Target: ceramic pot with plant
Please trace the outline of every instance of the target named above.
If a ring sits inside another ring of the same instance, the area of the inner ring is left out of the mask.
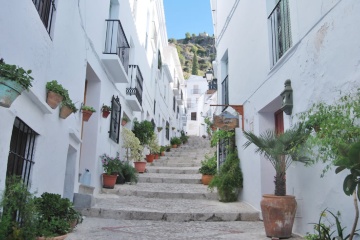
[[[122,120],[121,125],[124,126],[129,122],[130,122],[130,119],[124,114],[122,118]]]
[[[105,118],[107,118],[109,115],[111,111],[111,107],[106,105],[103,105],[101,109],[102,113],[102,117]]]
[[[165,152],[166,148],[165,146],[161,146],[160,149],[160,156],[165,156]]]
[[[87,122],[90,118],[93,113],[97,111],[92,107],[90,106],[83,105],[81,108],[83,116],[83,121],[86,121]]]
[[[74,113],[76,113],[78,110],[75,105],[72,101],[71,99],[67,99],[63,101],[62,101],[60,110],[59,115],[60,118],[65,119],[71,114]]]
[[[201,166],[199,169],[199,173],[202,174],[202,178],[201,180],[203,185],[209,185],[214,176],[217,172],[217,166],[216,153],[211,157],[205,155],[205,160],[201,161]]]
[[[56,109],[59,104],[64,100],[67,100],[68,96],[68,90],[67,90],[60,84],[55,80],[51,80],[53,81],[47,82],[46,86],[47,92],[47,100],[46,100],[48,104],[52,109]]]
[[[259,153],[269,160],[275,169],[276,173],[275,180],[275,195],[269,194],[264,194],[261,203],[261,207],[266,234],[268,237],[287,238],[291,238],[293,224],[296,211],[297,204],[294,196],[286,195],[286,170],[294,160],[305,163],[310,160],[303,154],[302,147],[309,135],[309,131],[301,124],[299,124],[290,129],[278,134],[273,130],[266,131],[258,136],[251,132],[243,131],[244,135],[248,140],[244,145],[245,148],[249,147],[253,143],[256,147],[255,152]]]
[[[106,188],[113,189],[115,185],[118,175],[119,172],[121,172],[121,168],[122,164],[119,158],[117,157],[111,157],[106,154],[103,154],[100,158],[101,160],[104,172],[102,175],[103,179],[103,188]]]
[[[33,77],[30,75],[32,71],[27,69],[27,71],[22,68],[15,65],[6,64],[3,59],[0,59],[0,106],[7,108],[9,108],[14,100],[25,90],[28,90],[32,85]]]
[[[148,147],[150,151],[150,154],[146,155],[146,158],[148,162],[152,162],[155,159],[158,159],[158,157],[156,158],[156,156],[160,150],[160,145],[159,147],[158,140],[156,134],[153,134],[151,137],[149,142],[148,143]]]
[[[170,140],[170,144],[172,145],[172,148],[177,148],[181,143],[181,142],[180,138],[176,137],[172,137]]]
[[[134,162],[134,166],[138,173],[144,173],[146,168],[146,163],[147,162],[143,161],[143,157],[142,153],[144,148],[143,147],[140,143],[140,141],[135,135],[132,131],[126,128],[123,128],[121,134],[123,142],[123,146],[126,150],[126,160],[128,161],[132,161]]]

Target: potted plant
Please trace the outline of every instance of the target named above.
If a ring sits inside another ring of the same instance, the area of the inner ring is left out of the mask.
[[[2,58],[0,60],[0,106],[4,107],[9,108],[14,100],[25,90],[28,90],[32,85],[33,77],[30,75],[32,71],[27,69],[27,71],[22,68],[15,65],[6,64]]]
[[[164,127],[157,127],[158,132],[160,132],[163,128]]]
[[[76,113],[78,110],[75,105],[72,101],[72,100],[68,98],[69,99],[65,99],[67,100],[62,101],[60,110],[59,114],[60,118],[65,119],[72,113]]]
[[[158,140],[156,134],[153,134],[150,139],[149,144],[148,142],[148,147],[150,151],[150,154],[146,155],[147,162],[153,162],[154,159],[159,159],[158,158],[158,154],[160,150],[160,145],[159,147]],[[156,157],[157,154],[157,158]]]
[[[182,129],[180,139],[182,143],[183,144],[187,143],[187,142],[189,138],[189,135],[188,137]]]
[[[101,109],[103,118],[107,118],[111,111],[111,107],[107,105],[104,105],[104,103]]]
[[[170,143],[172,146],[172,148],[177,148],[180,143],[181,145],[181,140],[177,137],[173,137],[170,139]]]
[[[53,81],[47,82],[46,86],[47,92],[47,104],[53,109],[57,108],[57,107],[63,100],[67,100],[68,96],[68,90],[67,90],[60,84],[55,80],[51,80]]]
[[[201,161],[201,166],[199,169],[199,173],[202,174],[202,184],[207,185],[210,183],[214,176],[217,172],[217,168],[216,151],[215,154],[211,157],[207,157],[209,156],[205,155],[205,160]]]
[[[142,173],[145,172],[146,164],[147,163],[141,159],[143,159],[142,154],[143,150],[143,146],[140,143],[140,141],[135,135],[132,131],[126,128],[123,128],[121,134],[123,142],[123,146],[122,147],[126,149],[126,155],[127,161],[133,160],[132,161],[134,162],[134,166],[138,173]]]
[[[121,125],[124,126],[128,123],[126,122],[130,122],[130,120],[128,116],[124,114],[122,118],[122,120]]]
[[[129,161],[124,161],[122,167],[122,173],[125,182],[136,183],[138,182],[138,177],[137,170],[131,165]]]
[[[83,115],[83,121],[86,121],[87,122],[93,113],[93,112],[97,112],[96,111],[93,107],[89,106],[83,105],[81,108]]]
[[[170,152],[172,147],[172,145],[166,145],[165,147],[165,151],[168,152]]]
[[[275,180],[275,195],[269,194],[264,194],[261,203],[261,207],[266,234],[268,237],[287,238],[291,237],[293,224],[296,211],[297,204],[294,196],[286,195],[286,170],[294,160],[305,163],[309,160],[301,150],[309,135],[309,131],[307,131],[303,124],[299,124],[290,129],[287,130],[283,133],[278,134],[273,130],[268,130],[257,137],[254,133],[245,131],[243,132],[248,141],[243,145],[246,148],[253,144],[257,147],[255,151],[259,153],[269,160],[275,169],[276,173]]]
[[[161,156],[165,156],[165,152],[166,148],[165,146],[161,146],[160,149],[160,154]]]
[[[121,169],[121,162],[119,158],[117,157],[111,157],[106,154],[104,154],[100,156],[104,172],[102,175],[103,179],[103,188],[106,188],[113,189],[115,185],[117,178],[117,176]]]

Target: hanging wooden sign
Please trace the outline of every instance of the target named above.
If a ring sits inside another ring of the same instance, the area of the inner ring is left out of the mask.
[[[213,126],[220,129],[225,130],[234,130],[234,129],[239,127],[239,121],[238,116],[235,116],[225,111],[219,115],[214,115],[213,120]]]

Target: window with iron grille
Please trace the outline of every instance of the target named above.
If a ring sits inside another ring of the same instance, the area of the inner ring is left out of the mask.
[[[173,100],[173,111],[175,112],[176,99],[174,95]]]
[[[291,28],[290,17],[289,4],[289,0],[279,0],[272,11],[268,17],[268,21],[270,30],[270,35],[271,57],[271,66],[274,66],[275,64],[284,54],[292,45]]]
[[[191,112],[191,120],[192,120],[196,121],[197,119],[197,113],[195,112]]]
[[[169,123],[170,122],[166,121],[166,129],[165,127],[166,131],[166,139],[169,140]]]
[[[11,176],[15,175],[19,177],[20,175],[24,182],[28,187],[30,179],[32,168],[34,164],[33,158],[36,138],[39,135],[27,125],[20,119],[16,118],[14,122],[11,139],[10,145],[10,149],[8,159],[7,172],[7,176]]]
[[[55,0],[32,0],[35,6],[36,10],[37,10],[42,21],[46,29],[49,34],[51,33],[51,27],[52,25],[54,12],[56,11],[55,4]]]
[[[121,105],[118,97],[115,98],[113,95],[111,103],[111,114],[110,125],[109,138],[113,140],[114,142],[119,143],[119,137],[120,123],[121,109]]]

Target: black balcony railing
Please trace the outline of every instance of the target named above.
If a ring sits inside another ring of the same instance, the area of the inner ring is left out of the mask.
[[[130,45],[129,45],[125,34],[120,21],[118,20],[106,20],[107,26],[106,34],[105,47],[104,54],[117,54],[120,60],[123,65],[125,72],[128,73],[129,63],[129,57]]]
[[[143,78],[140,69],[138,65],[131,65],[128,67],[132,68],[132,67],[136,69],[135,82],[135,87],[126,88],[126,94],[129,95],[135,95],[140,105],[142,105],[142,101],[143,83]],[[131,87],[132,85],[133,76],[131,74]]]
[[[38,12],[41,19],[49,34],[51,33],[51,29],[54,11],[56,10],[55,5],[55,0],[32,0]]]
[[[226,77],[222,82],[222,104],[227,105],[229,104],[229,100],[228,87],[228,76],[226,76]],[[222,109],[226,109],[226,105],[225,107]]]

